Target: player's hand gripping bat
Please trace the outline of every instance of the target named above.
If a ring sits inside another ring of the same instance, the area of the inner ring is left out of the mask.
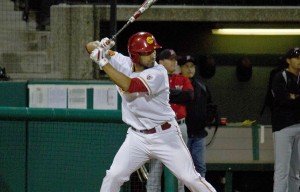
[[[107,50],[112,48],[115,44],[116,37],[131,23],[135,21],[138,18],[148,9],[156,2],[159,0],[145,0],[144,2],[138,10],[131,16],[126,24],[120,29],[119,29],[115,35],[113,35],[111,39],[105,38],[100,41],[96,41],[88,43],[85,47],[88,53],[90,54],[95,48],[100,46],[101,47],[107,49]]]

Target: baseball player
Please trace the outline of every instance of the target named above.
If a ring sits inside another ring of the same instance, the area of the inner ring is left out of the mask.
[[[169,103],[169,87],[167,71],[163,66],[155,63],[156,53],[156,49],[162,48],[156,41],[153,35],[147,32],[140,32],[131,36],[128,41],[128,47],[129,57],[123,55],[117,52],[108,51],[115,43],[107,38],[102,39],[100,42],[91,42],[86,45],[87,50],[91,52],[90,57],[111,79],[116,85],[122,100],[122,120],[129,125],[126,138],[116,155],[111,166],[103,180],[100,192],[119,192],[123,183],[129,180],[130,175],[150,159],[159,159],[179,179],[193,192],[207,192],[216,191],[194,168],[193,162],[186,146],[182,138],[174,113]]]
[[[274,157],[274,179],[273,192],[295,192],[291,189],[296,186],[300,186],[300,173],[297,171],[290,171],[290,167],[294,167],[294,161],[299,165],[300,160],[298,155],[291,155],[298,149],[296,146],[297,139],[300,135],[300,48],[296,47],[289,50],[284,56],[286,64],[288,67],[276,73],[272,79],[272,92],[274,97],[272,114],[271,118],[273,135]],[[297,192],[299,192],[299,187]]]
[[[193,87],[189,79],[184,76],[179,74],[175,74],[176,70],[177,63],[177,59],[181,57],[177,56],[175,51],[171,49],[166,49],[161,51],[158,57],[159,64],[162,64],[166,69],[168,73],[169,78],[170,94],[170,103],[172,108],[176,115],[176,119],[181,131],[182,137],[185,143],[187,142],[187,127],[185,123],[186,112],[186,108],[185,103],[192,101],[193,97]],[[163,166],[161,162],[156,159],[150,160],[150,171],[147,183],[147,192],[161,192],[161,178],[163,170]],[[182,182],[178,181],[178,192],[184,192],[184,186]]]

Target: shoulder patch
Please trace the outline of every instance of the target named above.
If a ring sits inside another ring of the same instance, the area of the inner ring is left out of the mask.
[[[108,50],[108,53],[110,57],[115,55],[115,52],[111,50]]]
[[[153,79],[153,76],[152,75],[148,75],[147,78],[147,80],[149,80]]]

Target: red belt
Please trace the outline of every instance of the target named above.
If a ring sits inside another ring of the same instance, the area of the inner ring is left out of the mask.
[[[146,134],[151,134],[156,133],[156,128],[147,129],[143,130],[139,130],[133,127],[131,127],[131,129],[137,132],[143,133]],[[162,124],[161,127],[162,130],[166,130],[170,128],[171,127],[171,123],[170,125],[167,121],[166,123]]]

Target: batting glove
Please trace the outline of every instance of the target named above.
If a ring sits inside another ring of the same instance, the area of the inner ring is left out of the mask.
[[[115,41],[106,37],[102,39],[99,43],[100,47],[106,49],[104,50],[109,50],[115,45]]]
[[[105,52],[107,51],[102,48],[97,47],[99,48],[94,49],[90,55],[90,57],[94,62],[98,64],[101,70],[102,70],[102,67],[106,65],[108,63],[108,59],[104,56],[106,55]]]

